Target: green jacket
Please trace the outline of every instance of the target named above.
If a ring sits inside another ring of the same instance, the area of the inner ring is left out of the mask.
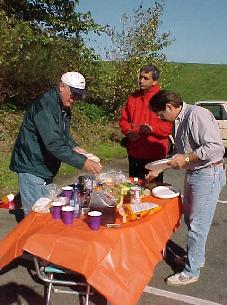
[[[63,110],[59,90],[58,88],[54,88],[34,100],[25,114],[24,119],[17,138],[13,151],[11,159],[10,168],[13,171],[19,173],[29,173],[42,178],[45,180],[51,180],[58,173],[61,163],[64,162],[81,169],[84,165],[87,158],[84,156],[74,152],[73,148],[79,145],[70,137],[70,132],[71,110]]]

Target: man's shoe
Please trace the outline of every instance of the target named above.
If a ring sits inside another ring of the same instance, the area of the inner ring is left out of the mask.
[[[199,277],[190,277],[186,275],[182,272],[180,273],[178,273],[171,276],[166,280],[166,284],[168,285],[177,286],[183,286],[188,284],[193,283],[198,281]]]

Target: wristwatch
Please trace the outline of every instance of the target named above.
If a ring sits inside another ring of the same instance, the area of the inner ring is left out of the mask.
[[[184,157],[186,163],[189,164],[190,162],[190,158],[188,154],[185,154]]]

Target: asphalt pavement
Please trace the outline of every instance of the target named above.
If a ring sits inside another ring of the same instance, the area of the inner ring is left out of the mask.
[[[227,237],[226,233],[227,221],[227,186],[225,186],[220,196],[215,215],[211,228],[207,243],[206,252],[206,260],[205,267],[201,270],[201,274],[198,282],[179,288],[168,286],[165,284],[165,280],[173,271],[171,264],[171,252],[169,256],[166,263],[164,260],[157,265],[153,276],[140,299],[138,305],[218,305],[218,304],[227,305],[227,290],[226,286],[227,280]],[[43,290],[43,284],[38,280],[32,263],[20,257],[0,272],[0,305],[44,305]],[[0,209],[0,238],[2,239],[17,223],[14,214],[10,214],[8,210]],[[187,231],[182,219],[182,224],[171,238],[171,245],[177,253],[185,249]],[[165,181],[183,190],[183,182],[184,172],[177,170],[167,170],[165,176]],[[54,294],[52,300],[52,305],[61,305],[82,304],[78,297],[70,295]],[[118,160],[113,163],[107,164],[105,170],[113,169],[127,172],[127,160]],[[91,299],[90,305],[105,305],[107,301],[101,296],[96,294]],[[71,182],[73,178],[68,176],[68,182],[65,178],[66,183]]]

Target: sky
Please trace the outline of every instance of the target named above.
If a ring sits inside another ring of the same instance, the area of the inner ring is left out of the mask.
[[[164,50],[168,61],[190,63],[227,64],[227,0],[164,0],[164,8],[163,13],[160,19],[162,23],[160,27],[160,33],[170,31],[170,38],[175,40],[168,48]],[[103,25],[108,24],[119,29],[121,16],[125,13],[132,15],[134,10],[142,2],[139,0],[81,0],[76,11],[85,12],[90,11],[93,18],[97,23]],[[98,53],[102,46],[111,44],[105,35],[98,39],[98,46],[94,44],[94,36],[89,36],[91,41],[89,46],[94,46]],[[143,4],[144,8],[154,7],[154,0],[143,0]]]

